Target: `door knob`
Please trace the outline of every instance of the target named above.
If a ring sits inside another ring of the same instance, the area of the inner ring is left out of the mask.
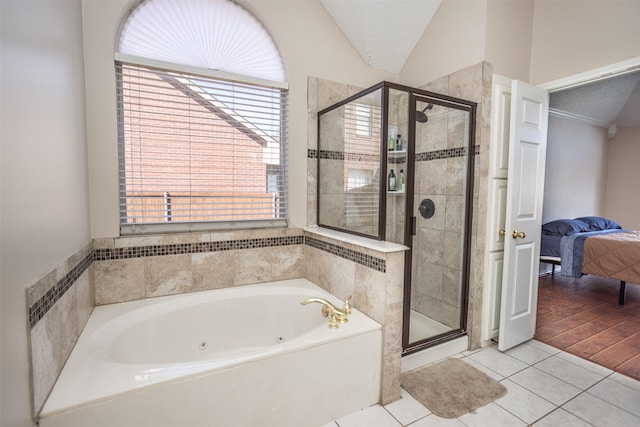
[[[515,229],[512,233],[512,238],[514,239],[519,238],[524,239],[526,236],[524,232],[517,232]]]
[[[506,233],[504,229],[500,229],[502,230],[499,230],[499,235],[500,237],[504,237]]]

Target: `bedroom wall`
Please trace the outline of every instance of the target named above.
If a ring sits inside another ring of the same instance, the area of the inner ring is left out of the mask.
[[[638,159],[640,159],[640,127],[618,128],[616,135],[608,142],[608,167],[604,215],[617,221],[624,227],[629,229],[640,230],[640,217],[638,213],[640,209],[640,188],[638,184],[640,180],[640,168],[638,168]]]
[[[589,215],[605,215],[604,208],[607,175],[607,151],[608,137],[606,129],[584,124],[578,122],[557,117],[549,116],[548,140],[544,194],[543,223],[560,218],[570,218]]]

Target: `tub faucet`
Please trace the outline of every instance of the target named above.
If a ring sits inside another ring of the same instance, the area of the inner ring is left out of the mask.
[[[351,314],[351,306],[349,301],[353,297],[349,296],[345,301],[342,309],[338,308],[330,302],[322,298],[312,297],[301,301],[302,306],[314,302],[318,303],[322,305],[322,313],[324,317],[328,317],[329,321],[329,328],[334,329],[338,328],[339,324],[348,322],[348,315]]]

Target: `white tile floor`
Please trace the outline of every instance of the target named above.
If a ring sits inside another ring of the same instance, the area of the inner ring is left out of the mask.
[[[433,414],[402,389],[401,399],[386,406],[376,405],[348,415],[320,427],[463,427],[467,426],[492,427],[531,426],[542,427],[568,427],[595,426],[640,427],[640,382],[564,352],[537,341],[532,340],[503,353],[492,347],[472,352],[465,352],[455,356],[474,366],[502,383],[508,390],[507,395],[485,406],[455,419],[443,419]]]

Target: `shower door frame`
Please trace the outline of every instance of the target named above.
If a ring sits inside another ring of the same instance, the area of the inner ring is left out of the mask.
[[[475,156],[479,153],[476,144],[476,117],[477,103],[471,101],[407,87],[401,87],[409,91],[408,108],[409,136],[407,166],[408,173],[407,186],[405,245],[410,248],[405,253],[402,349],[403,356],[417,352],[457,338],[467,334],[467,326],[471,251],[475,162]],[[411,343],[409,341],[410,319],[412,290],[413,238],[417,233],[416,217],[414,213],[415,176],[416,116],[418,102],[425,102],[458,110],[466,111],[469,115],[469,134],[466,148],[468,153],[466,170],[467,174],[466,181],[463,253],[460,319],[460,327],[447,332]]]

